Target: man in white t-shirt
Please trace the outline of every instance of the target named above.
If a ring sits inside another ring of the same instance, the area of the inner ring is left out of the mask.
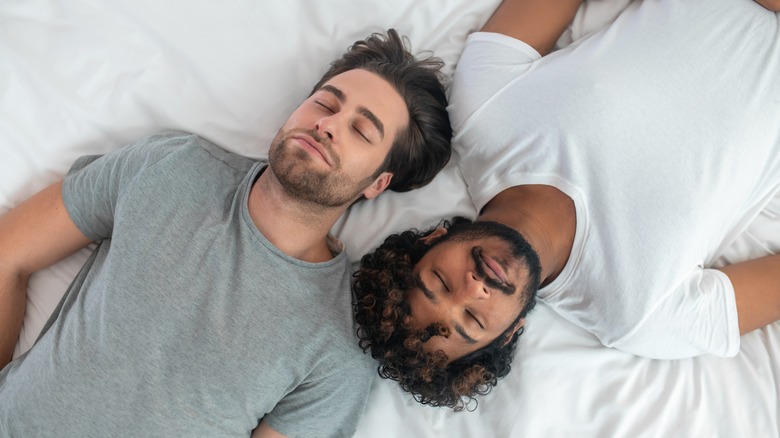
[[[480,216],[475,223],[460,222],[423,233],[392,236],[374,254],[387,267],[391,258],[409,258],[411,273],[385,268],[386,277],[411,278],[407,283],[370,281],[371,256],[365,257],[357,288],[368,305],[384,305],[383,291],[405,286],[402,309],[393,322],[419,343],[407,342],[439,360],[432,374],[440,388],[461,388],[460,396],[478,393],[506,374],[512,350],[536,294],[564,318],[593,333],[606,346],[653,358],[679,358],[705,354],[732,356],[738,352],[740,335],[780,319],[780,254],[713,269],[712,262],[780,191],[780,19],[772,6],[745,0],[633,2],[609,27],[548,55],[581,3],[575,0],[561,2],[505,0],[481,32],[470,35],[452,84],[449,109],[462,172]],[[372,349],[383,349],[382,339],[373,339]],[[458,390],[448,390],[449,401],[457,400]],[[467,382],[459,379],[470,374],[480,376]]]

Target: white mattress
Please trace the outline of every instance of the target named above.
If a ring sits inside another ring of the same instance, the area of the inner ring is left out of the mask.
[[[479,29],[500,0],[353,0],[261,2],[247,0],[220,2],[196,0],[77,1],[73,0],[6,0],[0,3],[0,214],[62,176],[78,155],[105,153],[143,135],[163,129],[183,129],[207,137],[226,148],[253,157],[262,156],[279,126],[304,97],[332,60],[352,42],[373,32],[395,27],[410,38],[414,51],[433,50],[447,62],[447,74],[454,68],[468,32]],[[511,373],[470,413],[419,406],[392,383],[377,379],[356,437],[676,437],[777,437],[779,433],[780,326],[776,324],[743,337],[741,354],[731,360],[708,357],[677,361],[658,361],[639,358],[600,346],[592,336],[564,321],[541,303],[529,318]],[[389,193],[355,208],[333,229],[345,242],[353,260],[377,245],[385,234],[409,227],[426,227],[452,214],[475,215],[457,168],[452,162],[427,188],[401,195]],[[85,250],[32,277],[28,293],[28,307],[15,355],[27,350],[89,252]],[[734,261],[780,249],[780,197],[766,212],[724,255]],[[626,5],[628,0],[588,0],[559,44],[564,45],[612,20]]]

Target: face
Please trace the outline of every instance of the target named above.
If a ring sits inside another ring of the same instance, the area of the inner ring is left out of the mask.
[[[332,78],[297,108],[277,134],[269,153],[270,168],[288,193],[298,198],[328,207],[337,207],[350,204],[362,195],[370,199],[383,192],[393,175],[386,172],[378,173],[396,137],[408,125],[408,111],[403,99],[393,86],[376,74],[356,68]]]
[[[410,291],[408,299],[413,320],[412,329],[423,330],[431,324],[438,322],[449,329],[450,336],[433,336],[424,344],[427,351],[441,350],[453,361],[486,346],[506,331],[515,321],[525,303],[523,290],[528,281],[528,272],[523,261],[514,249],[512,243],[497,236],[484,236],[463,240],[456,238],[442,242],[427,252],[414,269],[422,286]],[[522,320],[516,327],[512,327],[511,335],[523,325]]]

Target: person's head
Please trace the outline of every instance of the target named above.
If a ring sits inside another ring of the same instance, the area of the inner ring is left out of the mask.
[[[526,316],[534,307],[542,273],[538,255],[520,233],[500,223],[455,218],[441,224],[438,228],[424,232],[412,230],[390,236],[374,252],[364,256],[354,282],[355,303],[354,307],[361,347],[380,362],[380,375],[397,381],[421,403],[462,409],[465,400],[488,393],[497,382],[509,372],[512,356]]]
[[[373,198],[385,190],[405,191],[427,184],[448,161],[451,153],[450,141],[452,133],[446,108],[447,100],[440,78],[441,61],[435,58],[417,59],[408,51],[399,35],[392,28],[386,35],[376,34],[355,43],[343,56],[332,63],[330,68],[315,86],[309,98],[299,106],[280,130],[272,143],[269,157],[271,168],[288,190],[309,200],[328,206],[344,205],[361,198]]]

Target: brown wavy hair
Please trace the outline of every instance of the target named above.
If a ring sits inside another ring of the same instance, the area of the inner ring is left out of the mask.
[[[397,381],[403,390],[412,394],[418,402],[431,406],[452,408],[458,411],[477,403],[476,396],[488,394],[501,378],[507,375],[511,368],[511,361],[522,329],[513,335],[512,328],[534,308],[541,272],[538,257],[532,247],[520,236],[523,246],[523,257],[529,272],[529,280],[519,299],[525,300],[525,305],[510,327],[487,346],[448,364],[448,357],[441,351],[424,351],[424,343],[433,336],[449,336],[448,329],[435,323],[421,331],[410,328],[412,319],[407,297],[410,290],[418,287],[418,278],[413,272],[414,266],[432,247],[449,239],[472,237],[476,228],[477,236],[485,227],[485,222],[473,222],[465,218],[457,217],[439,224],[449,231],[436,241],[425,240],[436,228],[423,232],[411,230],[389,236],[375,251],[364,256],[359,269],[354,275],[353,291],[355,296],[354,311],[361,348],[379,362],[378,372],[381,377]],[[520,234],[514,230],[497,223],[489,223],[514,238]]]

